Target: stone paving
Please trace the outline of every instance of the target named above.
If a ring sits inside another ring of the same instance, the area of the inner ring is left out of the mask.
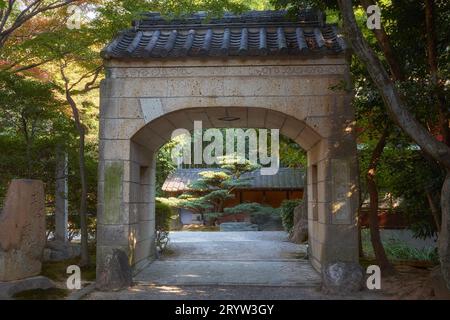
[[[262,286],[169,286],[137,286],[118,292],[95,292],[84,298],[90,300],[198,300],[299,300],[368,300],[387,299],[387,297],[372,292],[364,291],[353,295],[339,296],[326,295],[320,292],[319,288],[305,287],[284,287]]]
[[[127,290],[108,293],[94,292],[85,298],[90,299],[225,299],[265,299],[269,300],[286,299],[331,299],[336,297],[322,295],[320,291],[320,276],[303,257],[306,252],[306,246],[297,245],[287,241],[287,234],[283,232],[171,232],[170,237],[169,254],[151,264],[134,278],[137,285]],[[368,299],[379,298],[375,295],[367,293],[356,297],[360,299]],[[339,297],[339,299],[355,299],[355,295],[347,297]]]
[[[169,248],[171,254],[160,260],[153,263],[136,276],[135,280],[138,284],[175,285],[253,285],[276,286],[315,286],[320,284],[320,277],[307,260],[301,259],[305,254],[306,247],[287,242],[287,235],[283,232],[173,232],[171,236],[171,241]]]

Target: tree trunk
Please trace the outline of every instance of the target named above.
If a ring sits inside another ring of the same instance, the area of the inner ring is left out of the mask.
[[[338,2],[343,19],[346,38],[350,43],[355,53],[364,64],[371,78],[378,89],[380,94],[384,101],[392,120],[396,122],[410,138],[414,140],[421,148],[442,165],[446,168],[450,169],[450,148],[445,144],[436,140],[434,136],[414,117],[402,99],[397,89],[387,73],[382,63],[368,44],[364,38],[356,22],[354,14],[351,0],[338,0]]]
[[[450,170],[447,170],[446,178],[445,178],[441,192],[441,211],[442,215],[441,226],[441,230],[439,235],[438,248],[439,255],[441,267],[441,272],[443,277],[446,282],[447,287],[450,291]]]
[[[389,134],[389,129],[386,127],[383,132],[381,137],[373,151],[370,163],[366,175],[366,181],[370,199],[369,218],[369,225],[372,245],[374,250],[376,260],[384,275],[391,275],[395,273],[395,271],[388,259],[381,240],[378,219],[379,195],[376,180],[375,180],[378,164],[386,144],[386,141]]]
[[[30,140],[31,140],[30,136],[28,132],[28,126],[27,121],[23,113],[21,115],[22,132],[23,130],[24,137],[26,144],[26,164],[27,162],[26,171],[26,177],[28,178],[32,178],[32,173],[31,167],[32,169],[31,160],[31,144]]]
[[[80,216],[81,245],[81,257],[80,266],[86,266],[90,264],[88,249],[88,241],[87,218],[87,183],[85,165],[85,129],[81,121],[76,103],[73,99],[71,95],[66,82],[66,98],[68,102],[71,107],[79,137],[79,166],[81,186],[81,193],[79,214]]]
[[[389,77],[381,62],[364,38],[356,22],[353,10],[353,5],[351,0],[338,0],[338,4],[342,15],[345,34],[353,49],[356,54],[366,67],[371,77],[384,101],[390,116],[403,130],[406,134],[420,146],[420,148],[441,164],[449,173],[450,170],[450,148],[444,143],[438,141],[412,114],[402,99],[396,87]],[[448,176],[443,186],[441,194],[441,208],[442,218],[439,249],[442,273],[448,287],[450,287],[450,246],[449,242],[450,214],[449,194],[450,184]]]
[[[442,81],[439,76],[438,67],[438,62],[436,44],[435,20],[434,15],[434,0],[425,0],[425,16],[427,40],[427,56],[429,67],[431,80],[433,87],[434,97],[436,101],[436,107],[437,105],[439,127],[444,143],[450,146],[450,133],[449,122],[450,114],[448,110]]]
[[[80,128],[79,131],[80,138],[79,147],[79,165],[81,185],[80,213],[80,219],[81,241],[81,260],[80,262],[81,266],[86,266],[90,264],[88,249],[88,238],[87,215],[87,186],[85,164],[85,131],[83,126],[80,123],[76,125]]]
[[[435,223],[436,229],[439,235],[440,227],[440,222],[439,211],[435,203],[433,196],[430,191],[426,191],[426,195],[431,212]]]
[[[404,81],[405,77],[400,65],[394,53],[388,37],[383,26],[381,26],[381,29],[374,29],[372,30],[383,53],[389,66],[394,80]],[[372,0],[360,0],[361,4],[367,12],[368,7],[372,5],[376,5],[376,1]]]

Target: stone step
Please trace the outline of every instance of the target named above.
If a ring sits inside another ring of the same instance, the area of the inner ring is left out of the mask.
[[[321,280],[320,276],[312,267],[308,262],[298,261],[218,261],[214,260],[198,261],[191,261],[177,260],[167,261],[157,260],[152,263],[140,273],[135,276],[133,280],[140,285],[240,285],[263,286],[311,287],[316,287],[321,284]]]

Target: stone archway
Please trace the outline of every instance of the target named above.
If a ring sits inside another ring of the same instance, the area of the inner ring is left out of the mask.
[[[350,103],[352,95],[340,88],[348,79],[349,69],[344,44],[333,26],[325,25],[320,14],[302,13],[295,21],[287,21],[283,12],[255,12],[239,17],[229,16],[225,19],[213,20],[206,24],[197,16],[182,22],[167,22],[154,13],[136,24],[134,29],[124,32],[103,51],[107,75],[101,86],[99,191],[98,202],[97,274],[104,272],[114,249],[119,249],[128,255],[130,264],[137,272],[154,258],[154,245],[155,151],[169,139],[172,131],[179,128],[192,129],[194,120],[202,120],[205,127],[236,127],[280,129],[280,133],[292,138],[307,151],[308,165],[308,206],[310,261],[318,271],[324,264],[337,261],[358,262],[358,250],[356,214],[358,206],[358,181],[353,109]],[[236,118],[234,122],[220,121],[225,116]]]

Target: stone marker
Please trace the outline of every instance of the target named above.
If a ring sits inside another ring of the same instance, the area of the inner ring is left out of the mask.
[[[104,291],[116,291],[124,289],[130,287],[132,284],[132,275],[131,268],[128,261],[128,257],[125,252],[119,249],[114,249],[112,253],[107,256],[103,266],[97,266],[97,279],[96,283],[99,290]]]
[[[68,172],[68,158],[67,153],[64,153],[59,150],[57,152],[56,174],[55,199],[55,239],[62,242],[68,242],[68,232],[67,228],[68,222],[68,178],[67,180]]]
[[[340,262],[335,262],[323,266],[322,273],[322,291],[327,294],[338,295],[343,295],[353,293],[362,290],[364,276],[363,275],[363,271],[360,265],[356,263]]]
[[[56,183],[55,190],[55,225],[54,240],[48,241],[44,251],[44,261],[61,261],[74,258],[81,255],[81,249],[79,244],[73,244],[68,241],[68,178],[67,180],[68,172],[68,157],[67,153],[63,152],[58,148],[57,153],[56,170],[55,179]]]
[[[307,205],[307,201],[303,200],[301,204],[294,209],[294,225],[292,230],[290,234],[290,240],[295,243],[300,244],[304,243],[308,238],[308,218]]]
[[[41,261],[46,240],[45,206],[44,197],[44,187],[42,181],[34,180],[12,180],[9,187],[3,210],[0,214],[0,281],[10,281],[22,279],[38,275],[41,271]]]

